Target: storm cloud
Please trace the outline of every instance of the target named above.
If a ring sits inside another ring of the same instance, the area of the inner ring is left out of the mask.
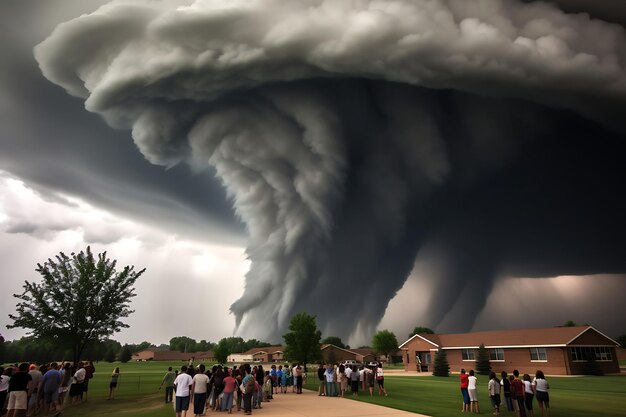
[[[316,313],[325,334],[370,334],[420,256],[432,265],[436,288],[423,322],[434,327],[444,319],[455,322],[458,330],[471,327],[498,277],[507,274],[526,276],[626,272],[618,241],[624,234],[624,120],[626,105],[626,35],[623,27],[579,14],[568,14],[546,3],[507,0],[419,1],[197,1],[114,1],[93,12],[58,26],[34,51],[44,76],[84,100],[87,110],[101,115],[113,127],[132,130],[133,141],[151,163],[172,167],[185,163],[199,169],[209,166],[216,171],[248,233],[247,253],[251,261],[243,296],[231,306],[242,335],[276,338],[295,311]],[[458,317],[447,317],[466,287],[475,287],[473,299]]]

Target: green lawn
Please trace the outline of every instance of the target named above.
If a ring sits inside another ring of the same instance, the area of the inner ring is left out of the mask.
[[[183,362],[149,362],[118,364],[101,363],[96,363],[96,373],[90,383],[89,399],[86,403],[68,406],[63,413],[63,417],[77,417],[82,416],[99,417],[112,415],[134,417],[172,417],[174,412],[171,404],[164,405],[164,391],[158,389],[161,380],[168,366],[180,367]],[[626,416],[624,409],[626,402],[626,376],[606,376],[604,377],[549,377],[552,412],[553,417],[584,417],[592,415],[613,416]],[[372,397],[361,395],[358,400],[437,417],[458,416],[461,406],[461,397],[458,387],[457,377],[444,378],[426,377],[409,377],[387,376],[384,382],[389,393],[389,397]],[[491,411],[486,388],[487,382],[486,377],[479,377],[479,399],[482,414],[490,415]],[[121,375],[115,400],[107,401],[110,374],[115,366],[120,366]],[[311,369],[308,387],[315,389],[315,371]],[[502,415],[513,415],[505,411]]]
[[[602,377],[549,377],[552,417],[586,417],[591,415],[614,416],[626,416],[624,409],[626,402],[626,376],[606,376]],[[385,386],[389,394],[388,397],[379,397],[375,391],[375,396],[361,395],[357,400],[437,417],[458,416],[461,409],[461,396],[456,377],[445,378],[427,377],[390,377],[385,377]],[[481,407],[481,413],[488,415],[492,412],[486,387],[488,378],[483,377],[479,379],[479,403]],[[507,415],[505,407],[503,415]]]

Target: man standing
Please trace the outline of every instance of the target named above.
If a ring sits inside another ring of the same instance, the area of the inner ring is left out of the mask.
[[[319,383],[318,395],[320,396],[325,395],[325,375],[325,371],[324,367],[322,363],[320,363],[317,371]]]
[[[172,369],[172,367],[169,367],[167,372],[164,377],[159,388],[160,390],[165,384],[165,402],[166,404],[172,401],[173,397],[174,385],[174,381],[176,377],[176,373]]]
[[[513,402],[514,409],[516,413],[517,417],[526,417],[524,399],[525,401],[525,392],[524,385],[519,378],[519,371],[514,369],[513,374],[514,378],[510,381],[511,398]]]
[[[56,403],[59,395],[59,389],[61,385],[61,373],[57,370],[58,364],[54,362],[50,364],[50,369],[43,376],[41,384],[41,389],[43,400],[44,415],[49,415],[51,404]]]
[[[21,363],[18,368],[18,372],[14,373],[9,382],[9,391],[8,412],[7,417],[22,417],[26,415],[28,403],[28,396],[31,390],[32,376],[28,373],[29,363]]]
[[[176,378],[174,382],[175,389],[176,393],[176,417],[186,417],[190,402],[191,387],[193,383],[192,377],[187,373],[187,366],[181,366],[181,372]]]

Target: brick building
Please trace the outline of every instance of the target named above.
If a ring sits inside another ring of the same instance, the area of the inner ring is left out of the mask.
[[[491,370],[498,372],[504,370],[510,373],[514,369],[531,374],[540,368],[545,374],[558,375],[569,375],[584,374],[590,365],[589,357],[593,357],[593,364],[604,373],[620,373],[616,350],[618,343],[591,326],[577,326],[534,329],[489,331],[453,334],[421,334],[415,335],[400,345],[405,370],[416,370],[418,361],[421,362],[421,371],[432,372],[435,354],[439,348],[445,350],[451,371],[458,372],[461,368],[474,369],[478,349],[481,343],[487,348],[490,356]]]

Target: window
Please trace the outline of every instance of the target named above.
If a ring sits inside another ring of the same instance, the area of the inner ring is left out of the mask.
[[[504,361],[504,352],[502,348],[495,348],[493,349],[489,349],[490,362],[491,361]]]
[[[474,350],[472,349],[462,349],[462,360],[469,360],[474,361],[475,359]]]
[[[606,347],[571,347],[572,357],[572,361],[585,361],[589,360],[604,361],[612,361],[612,353],[610,348]]]
[[[536,347],[528,349],[530,350],[530,355],[531,361],[546,361],[547,357],[545,348],[539,348]]]

